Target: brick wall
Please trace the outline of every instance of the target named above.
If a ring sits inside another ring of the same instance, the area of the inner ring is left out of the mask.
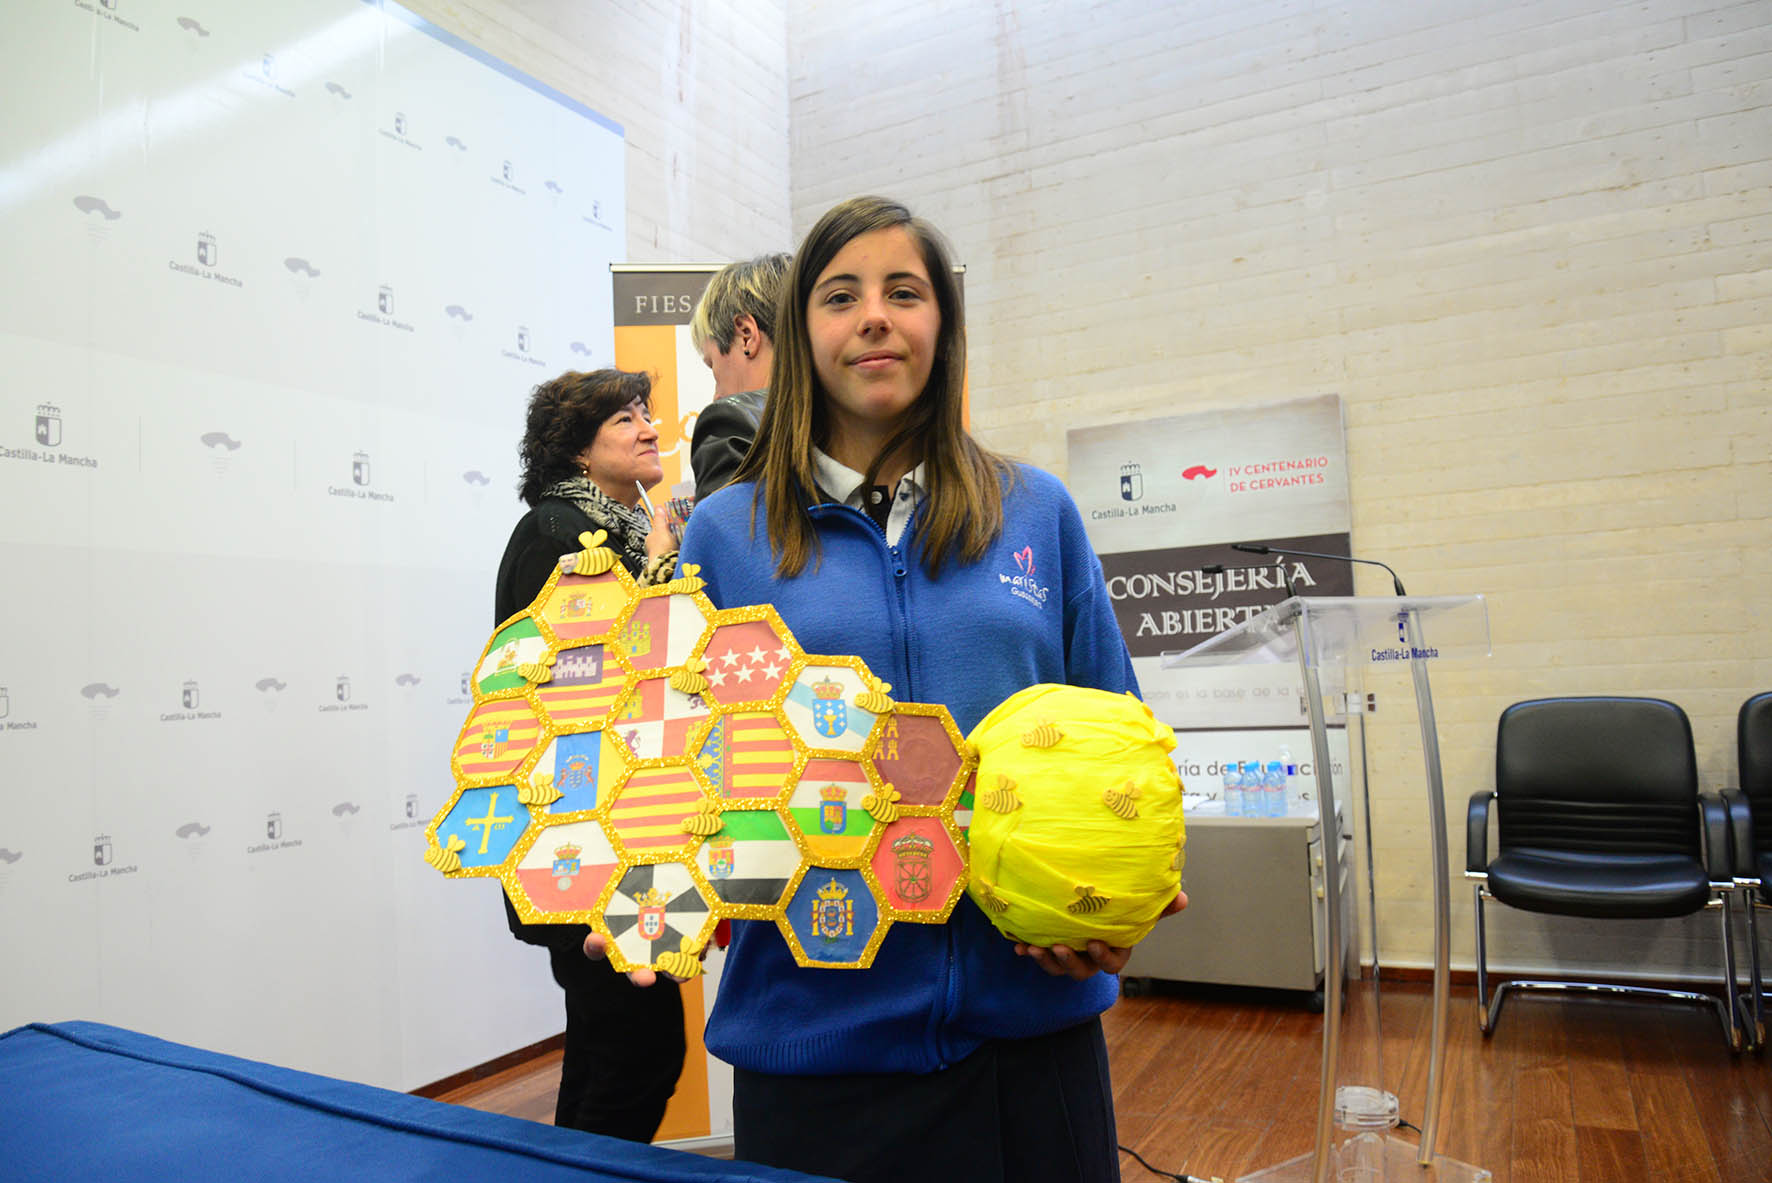
[[[966,265],[975,426],[985,442],[1062,473],[1067,427],[1335,391],[1346,400],[1356,548],[1394,563],[1414,593],[1487,592],[1495,646],[1490,661],[1435,671],[1450,816],[1457,831],[1469,792],[1492,785],[1495,716],[1509,702],[1544,694],[1617,693],[1668,696],[1691,713],[1705,787],[1734,778],[1734,710],[1772,682],[1772,5],[1711,0],[1489,0],[951,5],[909,0],[857,20],[851,5],[791,0],[786,9],[793,227],[797,236],[833,201],[864,191],[897,195],[945,229]],[[1431,945],[1424,821],[1407,681],[1374,679],[1385,707],[1372,731],[1372,776],[1385,961],[1425,964]],[[1713,916],[1633,935],[1495,910],[1494,961],[1703,974],[1716,964]],[[1469,890],[1454,882],[1455,964],[1471,962]],[[1463,866],[1461,831],[1453,833],[1453,874]]]

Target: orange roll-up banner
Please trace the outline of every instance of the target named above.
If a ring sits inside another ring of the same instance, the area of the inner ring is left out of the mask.
[[[695,307],[710,278],[724,264],[634,265],[612,265],[615,365],[622,370],[647,372],[652,380],[652,413],[657,426],[664,478],[661,488],[669,496],[688,495],[692,484],[689,449],[696,417],[713,399],[714,380],[690,340],[689,324]],[[701,1036],[717,987],[723,951],[710,950],[702,977],[682,984],[687,1052],[683,1072],[655,1140],[659,1142],[731,1138],[730,1068],[708,1057]]]
[[[692,481],[689,447],[696,417],[713,399],[713,378],[691,342],[689,326],[695,306],[711,277],[723,264],[612,265],[615,363],[620,369],[644,371],[652,377],[652,412],[660,435],[659,446],[665,474],[662,489],[675,496],[677,484]]]

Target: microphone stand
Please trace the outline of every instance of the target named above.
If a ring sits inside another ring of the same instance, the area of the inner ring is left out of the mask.
[[[1291,577],[1287,572],[1283,562],[1276,562],[1272,568],[1265,565],[1233,566],[1222,564],[1211,564],[1200,567],[1200,571],[1205,574],[1221,575],[1229,571],[1243,570],[1256,571],[1274,570],[1278,572],[1289,597],[1296,597],[1296,592]]]
[[[1288,548],[1282,550],[1262,544],[1239,543],[1232,545],[1232,549],[1246,553],[1265,555],[1275,555],[1282,559],[1287,555],[1319,558],[1348,563],[1372,565],[1384,569],[1392,578],[1395,594],[1400,597],[1408,596],[1400,579],[1388,564],[1375,560]]]

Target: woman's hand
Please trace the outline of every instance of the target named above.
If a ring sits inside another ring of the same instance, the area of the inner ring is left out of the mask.
[[[607,959],[607,941],[600,933],[593,931],[587,935],[583,944],[584,956],[594,961],[602,961]],[[626,975],[631,983],[637,987],[649,987],[655,984],[661,975],[650,968],[642,968],[629,971]],[[688,980],[669,974],[663,976],[679,982]]]
[[[652,527],[646,537],[647,556],[653,560],[678,548],[679,544],[672,527],[668,508],[659,508],[652,513],[651,523]]]
[[[1091,940],[1085,950],[1075,950],[1063,945],[1047,947],[1034,946],[1020,941],[1015,942],[1015,955],[1031,957],[1049,976],[1064,976],[1081,981],[1102,972],[1118,974],[1123,969],[1130,955],[1131,948],[1110,946],[1099,940]],[[1166,905],[1159,919],[1176,914],[1184,910],[1188,902],[1186,892],[1178,892],[1175,898]]]

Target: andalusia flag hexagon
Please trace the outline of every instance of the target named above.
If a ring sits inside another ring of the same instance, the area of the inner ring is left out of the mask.
[[[968,738],[978,751],[976,802],[970,829],[970,896],[1004,934],[1033,945],[1080,947],[1093,938],[1126,948],[1148,933],[1179,888],[1185,838],[1180,779],[1169,753],[1176,747],[1173,736],[1135,696],[1067,686],[1036,685],[1014,695],[985,716]]]

